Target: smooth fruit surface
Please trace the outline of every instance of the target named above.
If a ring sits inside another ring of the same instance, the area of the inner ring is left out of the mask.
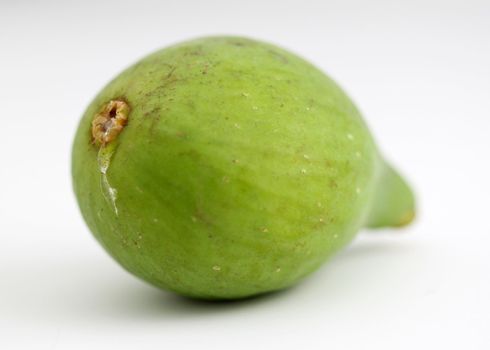
[[[408,223],[413,216],[413,196],[403,181],[381,158],[368,130],[355,106],[340,88],[322,72],[304,60],[276,46],[244,38],[230,37],[209,37],[181,43],[151,54],[123,72],[105,87],[88,107],[80,123],[73,147],[72,168],[75,193],[84,218],[96,238],[125,269],[154,285],[193,297],[211,299],[228,299],[244,297],[287,287],[313,271],[337,250],[348,243],[362,226],[395,226]]]

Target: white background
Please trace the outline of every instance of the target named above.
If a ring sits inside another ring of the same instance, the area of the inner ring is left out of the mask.
[[[402,349],[490,349],[490,3],[486,1],[251,1],[140,1],[130,5],[125,2],[49,1],[4,1],[0,1],[0,349],[6,349]],[[80,116],[96,92],[124,67],[157,48],[185,39],[208,34],[235,34],[255,37],[282,45],[314,62],[339,82],[358,104],[385,154],[412,181],[419,198],[419,217],[414,226],[402,231],[361,232],[355,242],[302,284],[282,293],[243,302],[214,304],[188,301],[151,287],[130,276],[114,263],[92,238],[80,216],[72,191],[70,177],[70,146]]]

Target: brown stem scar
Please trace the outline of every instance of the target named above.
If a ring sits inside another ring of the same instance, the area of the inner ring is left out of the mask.
[[[105,105],[99,113],[95,115],[92,124],[92,135],[93,139],[97,144],[104,145],[114,140],[121,132],[127,124],[130,110],[129,106],[125,101],[119,100],[111,100]]]

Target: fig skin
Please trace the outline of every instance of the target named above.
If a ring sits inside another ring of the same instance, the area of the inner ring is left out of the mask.
[[[128,271],[154,285],[190,297],[206,299],[235,299],[281,289],[292,285],[313,271],[353,238],[361,227],[399,226],[412,221],[414,210],[414,198],[409,188],[380,155],[356,107],[341,89],[321,71],[297,56],[273,45],[239,37],[208,37],[181,43],[151,54],[123,72],[105,87],[87,108],[77,131],[72,153],[72,169],[74,189],[83,217],[96,238],[112,257]],[[127,104],[127,119],[120,132],[110,141],[100,142],[92,134],[92,122],[111,101]]]

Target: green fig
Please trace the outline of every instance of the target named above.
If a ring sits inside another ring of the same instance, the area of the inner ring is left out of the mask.
[[[128,68],[106,86],[88,107],[80,123],[73,146],[72,167],[74,189],[83,217],[96,238],[112,257],[128,271],[154,285],[186,296],[205,299],[236,299],[289,287],[316,269],[328,258],[351,240],[359,229],[367,227],[403,226],[414,218],[414,198],[407,184],[382,158],[359,112],[346,94],[327,76],[308,62],[285,50],[266,43],[238,37],[209,37],[177,44],[150,55]]]

